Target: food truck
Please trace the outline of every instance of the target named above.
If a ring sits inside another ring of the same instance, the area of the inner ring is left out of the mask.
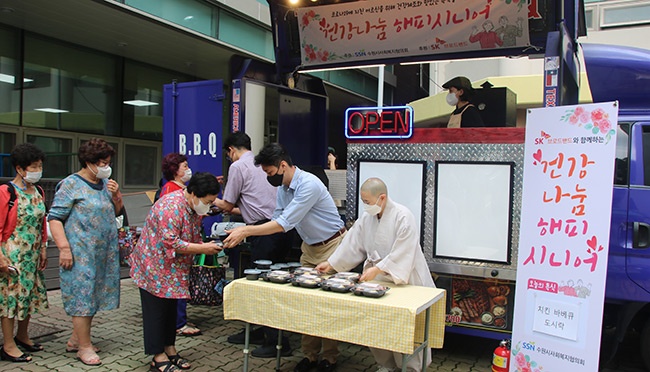
[[[491,127],[466,129],[412,128],[412,108],[406,107],[349,108],[343,125],[348,141],[346,218],[352,223],[360,214],[358,187],[369,175],[378,175],[387,182],[391,197],[410,208],[418,221],[422,247],[437,285],[448,290],[447,331],[498,339],[508,338],[512,330],[523,178],[524,128],[508,128],[500,123],[490,123]],[[318,24],[315,29],[334,43],[343,39],[352,40],[364,32],[383,37],[389,24],[394,32],[423,24],[435,28],[437,20],[426,16],[430,11],[411,14],[388,22],[381,15],[394,6],[381,1],[368,2],[355,8],[350,0],[337,8],[305,3],[296,9],[282,1],[267,0],[271,6],[278,71],[289,79],[299,70],[408,61],[534,54],[542,53],[551,63],[545,65],[545,106],[577,103],[577,36],[581,36],[581,2],[528,1],[528,47],[472,49],[468,43],[450,41],[457,36],[453,31],[415,49],[402,38],[406,46],[373,50],[370,41],[355,53],[341,52],[326,42],[305,44],[304,30],[314,23]],[[604,356],[612,356],[630,328],[640,330],[642,351],[650,347],[650,277],[646,275],[650,253],[650,213],[646,209],[650,169],[645,165],[650,146],[650,105],[647,101],[650,91],[650,52],[642,50],[607,46],[582,45],[593,102],[619,101],[615,172],[602,346]],[[468,20],[483,16],[486,2],[462,2],[468,11],[447,12],[442,21]],[[562,282],[559,291],[578,297],[588,295],[590,288],[582,282]],[[433,6],[445,2],[429,1],[405,1],[394,5],[403,9]],[[348,15],[360,17],[364,23],[344,22]],[[650,368],[650,354],[641,353]],[[438,50],[449,47],[448,52]]]

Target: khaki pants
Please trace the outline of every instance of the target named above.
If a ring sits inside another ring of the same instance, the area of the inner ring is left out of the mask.
[[[304,355],[311,361],[318,361],[318,355],[321,354],[321,359],[325,359],[332,364],[336,363],[339,352],[338,349],[338,341],[306,335],[302,335],[302,350]],[[339,245],[345,233],[324,245],[309,245],[303,242],[301,246],[302,254],[300,260],[302,265],[306,267],[315,267],[320,263],[326,261]]]

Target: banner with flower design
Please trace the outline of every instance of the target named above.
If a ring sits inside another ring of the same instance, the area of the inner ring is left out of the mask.
[[[412,56],[460,52],[485,49],[524,47],[529,46],[528,5],[524,0],[484,0],[480,1],[424,0],[396,1],[392,0],[372,0],[299,8],[297,12],[303,66],[374,60]]]
[[[522,204],[510,371],[527,372],[556,371],[597,371],[608,257],[618,106],[616,102],[554,107],[529,110],[526,127]]]

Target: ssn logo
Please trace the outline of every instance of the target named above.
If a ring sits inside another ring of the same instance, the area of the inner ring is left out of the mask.
[[[217,137],[215,133],[211,132],[208,136],[208,143],[206,147],[202,142],[201,134],[197,133],[192,133],[192,141],[190,150],[188,152],[187,136],[184,134],[179,134],[178,143],[179,153],[184,154],[190,156],[195,155],[193,156],[209,155],[213,158],[217,158]]]
[[[535,349],[534,342],[531,343],[525,342],[522,343],[522,348],[525,350],[529,350],[534,351]]]

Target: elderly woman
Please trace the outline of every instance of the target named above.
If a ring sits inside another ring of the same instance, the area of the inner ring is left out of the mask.
[[[145,353],[154,356],[149,369],[155,371],[173,372],[179,369],[190,369],[190,363],[179,355],[175,348],[177,303],[178,299],[189,299],[189,274],[194,254],[216,254],[222,249],[214,242],[203,243],[201,232],[201,217],[207,214],[220,189],[216,177],[212,174],[199,172],[190,178],[187,188],[170,193],[155,203],[146,219],[140,239],[130,256],[131,266],[131,276],[140,290],[142,309]]]
[[[192,175],[192,170],[189,168],[186,156],[178,153],[169,153],[162,159],[162,174],[168,181],[161,189],[160,197],[178,190],[185,189],[185,183],[189,181]],[[178,299],[177,304],[176,333],[182,336],[193,336],[200,335],[202,331],[187,321],[187,300],[183,299]]]
[[[192,170],[189,168],[186,156],[178,153],[169,153],[162,159],[162,173],[164,178],[169,181],[162,186],[160,197],[175,191],[183,189],[187,186],[184,184],[189,181],[192,176]]]
[[[60,282],[63,303],[66,313],[72,317],[73,330],[66,349],[71,352],[76,351],[78,359],[87,365],[100,365],[101,361],[97,354],[98,349],[93,346],[91,340],[91,326],[94,315],[101,310],[111,310],[119,307],[120,286],[118,240],[115,221],[116,211],[120,211],[123,206],[118,184],[113,180],[108,179],[112,171],[110,164],[115,151],[108,143],[101,139],[94,138],[79,146],[78,157],[82,169],[59,182],[48,217],[53,238],[59,250]]]
[[[27,362],[31,360],[31,356],[20,351],[17,345],[29,352],[42,351],[43,347],[29,338],[28,329],[30,316],[48,307],[47,297],[43,271],[47,264],[46,252],[47,240],[47,232],[45,220],[46,211],[42,189],[35,185],[41,178],[44,154],[38,147],[28,142],[16,146],[10,156],[17,175],[9,184],[0,186],[0,313],[4,342],[0,352],[0,359],[15,362]],[[14,319],[18,320],[17,334],[14,339]]]

